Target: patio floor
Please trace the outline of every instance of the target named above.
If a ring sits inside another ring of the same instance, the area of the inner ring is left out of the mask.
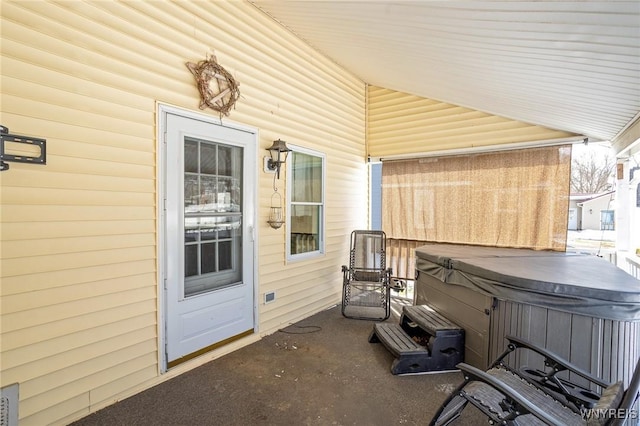
[[[389,372],[393,357],[382,345],[367,343],[374,322],[347,319],[342,316],[338,306],[317,314],[268,336],[255,343],[217,359],[84,418],[73,424],[77,426],[102,425],[394,425],[426,425],[446,396],[463,380],[460,372],[432,374],[395,376]],[[475,409],[469,406],[457,425],[487,424]],[[398,321],[395,313],[389,321]]]

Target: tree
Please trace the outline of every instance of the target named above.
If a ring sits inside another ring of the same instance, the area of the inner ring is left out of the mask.
[[[611,178],[615,168],[616,162],[608,147],[597,145],[591,148],[588,147],[575,149],[579,146],[574,146],[574,151],[572,156],[571,173],[571,193],[584,194],[597,194],[612,189]]]

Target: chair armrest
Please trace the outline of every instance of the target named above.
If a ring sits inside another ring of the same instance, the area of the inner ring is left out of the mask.
[[[508,335],[504,337],[516,348],[524,348],[529,349],[545,357],[545,363],[557,372],[565,370],[568,370],[582,377],[588,381],[604,388],[608,387],[610,383],[603,381],[589,372],[584,370],[543,348],[533,343],[518,337]]]
[[[638,400],[640,400],[640,358],[637,363],[632,377],[629,386],[626,390],[619,406],[620,409],[624,410],[623,412],[630,416],[633,412],[637,417],[640,403]],[[629,423],[626,422],[627,419],[623,415],[612,422],[611,426],[622,426]]]
[[[522,414],[530,413],[547,424],[552,426],[562,424],[563,422],[530,402],[522,395],[511,387],[490,375],[476,368],[464,363],[459,363],[456,367],[462,371],[467,381],[477,381],[485,383],[498,391],[506,397],[512,400],[518,407],[518,411]]]

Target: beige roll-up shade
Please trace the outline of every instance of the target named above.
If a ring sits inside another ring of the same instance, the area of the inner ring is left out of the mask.
[[[442,242],[564,251],[566,246],[571,150],[571,145],[566,145],[460,156],[391,161],[382,163],[382,225],[389,239],[388,252],[390,264],[395,266],[396,276],[413,277],[412,257],[414,248],[425,242]]]

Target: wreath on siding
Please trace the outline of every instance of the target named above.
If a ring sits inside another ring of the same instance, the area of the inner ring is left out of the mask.
[[[188,62],[186,65],[196,79],[198,89],[201,95],[200,110],[208,107],[218,112],[222,115],[228,116],[230,111],[234,106],[240,95],[239,84],[227,70],[218,63],[215,56],[211,55],[207,59],[194,63]]]

